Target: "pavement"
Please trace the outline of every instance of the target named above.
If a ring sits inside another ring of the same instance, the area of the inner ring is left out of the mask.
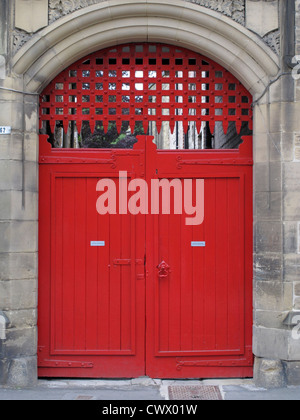
[[[255,387],[253,380],[205,380],[201,381],[189,380],[154,380],[146,377],[129,380],[39,380],[36,387],[27,389],[12,389],[0,387],[0,400],[38,400],[47,401],[64,400],[71,401],[75,400],[118,401],[139,401],[170,401],[170,388],[178,387],[183,394],[179,395],[189,395],[186,391],[203,386],[209,391],[214,388],[218,389],[222,400],[300,400],[300,387],[289,387],[285,388],[268,390]],[[194,394],[190,399],[196,402],[202,398]]]

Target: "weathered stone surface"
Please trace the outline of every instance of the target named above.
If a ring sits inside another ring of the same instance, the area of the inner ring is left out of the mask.
[[[11,252],[19,252],[23,253],[30,252],[36,252],[38,247],[37,223],[33,221],[14,221],[10,222],[6,221],[4,222],[0,222],[0,235],[1,239],[0,244],[0,253]]]
[[[23,30],[29,33],[33,33],[44,27],[48,25],[48,0],[15,0],[15,27]]]
[[[283,248],[282,239],[282,226],[281,222],[273,221],[275,222],[267,221],[256,221],[256,252],[259,253],[267,252],[270,253],[281,253]]]
[[[33,279],[37,278],[38,257],[36,253],[28,252],[30,253],[6,253],[0,254],[0,281],[26,279]]]
[[[269,254],[256,254],[254,257],[254,269],[255,277],[256,281],[278,281],[278,282],[282,281],[282,273],[283,267],[282,254],[271,253]]]
[[[284,255],[284,280],[287,282],[295,282],[299,281],[300,275],[300,255],[294,254],[286,254],[288,255]]]
[[[283,284],[279,282],[265,281],[261,282],[256,280],[256,286],[255,305],[257,309],[271,310],[272,311],[279,310],[283,311],[288,310],[291,302],[293,298],[293,289],[292,284],[288,283]]]
[[[37,284],[35,279],[29,279],[27,280],[24,279],[20,280],[0,281],[0,308],[3,308],[5,310],[28,309],[35,308],[37,303]]]
[[[288,351],[289,337],[291,333],[287,330],[272,328],[266,328],[254,326],[254,335],[253,352],[256,357],[263,358],[281,360],[289,360]]]
[[[289,362],[283,361],[284,371],[285,369],[285,374],[288,386],[299,386],[300,384],[300,362]]]
[[[246,27],[252,30],[262,36],[266,35],[268,33],[278,29],[279,25],[279,19],[278,0],[272,1],[246,0]]]
[[[281,311],[277,311],[275,310],[271,311],[267,310],[259,310],[258,308],[255,312],[254,317],[254,321],[256,326],[260,327],[269,328],[282,329],[282,324],[286,314]]]
[[[14,329],[8,329],[7,334],[7,338],[5,342],[6,350],[6,357],[13,359],[13,358],[28,357],[34,357],[37,352],[37,334],[36,327],[26,327],[28,328]]]
[[[286,221],[283,225],[284,229],[284,252],[285,254],[296,253],[298,252],[298,223],[296,222],[290,222]]]
[[[37,367],[36,358],[32,357],[22,358],[14,359],[10,360],[5,368],[7,372],[6,373],[7,378],[5,382],[8,387],[29,387],[37,385]]]
[[[256,386],[268,389],[275,388],[280,388],[286,386],[286,380],[284,368],[282,362],[279,360],[273,360],[257,358],[255,360],[254,374],[255,382]]]
[[[11,310],[7,311],[6,314],[9,320],[10,324],[10,328],[21,328],[32,327],[36,326],[37,322],[37,309],[35,308],[33,309],[29,309]]]
[[[282,211],[281,207],[282,203],[282,192],[258,192],[255,197],[256,203],[256,208],[257,210],[256,215],[259,220],[281,220]]]

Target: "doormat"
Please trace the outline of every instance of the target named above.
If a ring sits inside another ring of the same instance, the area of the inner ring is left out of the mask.
[[[197,385],[193,386],[169,386],[169,400],[200,400],[204,401],[211,400],[223,400],[220,390],[218,386],[206,386]]]

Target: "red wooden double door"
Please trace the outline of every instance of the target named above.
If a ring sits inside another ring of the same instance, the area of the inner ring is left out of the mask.
[[[246,136],[239,150],[208,151],[173,151],[157,150],[150,137],[141,137],[132,150],[52,150],[44,135],[40,140],[39,316],[39,339],[38,354],[39,376],[44,377],[129,378],[147,375],[153,378],[251,377],[253,361],[252,352],[252,138]],[[113,180],[117,191],[121,190],[120,170],[127,173],[127,183],[134,179],[143,179],[150,186],[153,179],[181,180],[188,179],[195,185],[197,179],[204,179],[204,222],[200,225],[187,225],[185,213],[177,215],[172,203],[173,189],[170,194],[171,199],[170,214],[151,214],[150,188],[148,194],[149,214],[119,214],[120,193],[116,197],[117,214],[99,215],[96,204],[100,194],[96,187],[100,179]]]

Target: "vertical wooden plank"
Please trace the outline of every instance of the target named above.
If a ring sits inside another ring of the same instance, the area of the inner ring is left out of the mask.
[[[125,265],[121,267],[121,306],[120,319],[121,327],[120,325],[121,341],[120,346],[121,350],[131,350],[131,342],[132,332],[131,319],[134,315],[132,304],[132,294],[134,294],[134,290],[135,284],[132,284],[131,274],[132,276],[132,269],[135,273],[135,255],[132,254],[131,249],[131,234],[135,233],[132,224],[135,224],[134,216],[128,215],[120,216],[122,225],[121,246],[121,258],[130,260],[133,259],[133,265],[131,264]],[[136,240],[135,234],[133,239],[135,242]]]
[[[169,259],[168,263],[171,269],[169,280],[170,281],[169,288],[169,335],[170,333],[169,342],[169,351],[180,351],[181,333],[180,327],[181,311],[181,295],[180,291],[181,271],[181,255],[180,251],[181,247],[181,215],[177,215],[171,214],[169,217]]]
[[[75,233],[75,181],[72,177],[63,179],[63,297],[62,301],[63,305],[63,317],[62,321],[63,325],[63,350],[74,350],[74,314],[75,316],[74,300],[75,296],[74,291],[74,285],[75,269],[74,264],[75,236],[74,231]]]
[[[185,222],[185,217],[181,217],[181,238],[182,238],[180,247],[182,259],[181,272],[181,291],[180,289],[181,297],[181,351],[191,351],[193,344],[193,320],[193,273],[192,258],[193,252],[191,248],[191,243],[193,239],[193,226],[187,226]]]
[[[87,177],[87,186],[86,203],[88,216],[86,222],[86,233],[85,244],[87,248],[86,273],[87,286],[86,291],[87,312],[86,313],[86,349],[92,350],[98,348],[98,304],[99,306],[98,297],[98,248],[90,246],[91,241],[100,240],[97,236],[97,225],[96,198],[97,198],[96,189],[97,179],[92,177]]]
[[[85,238],[86,238],[87,204],[86,195],[87,197],[87,182],[86,178],[75,178],[75,182],[74,225],[74,234],[75,238],[74,247],[74,298],[74,348],[77,350],[85,350],[86,342],[86,313],[88,309],[86,298],[86,258],[87,248]]]
[[[52,276],[51,281],[52,281],[51,296],[52,296],[51,303],[51,321],[52,351],[63,348],[63,299],[63,274],[63,239],[62,235],[63,229],[63,178],[53,177],[52,180],[51,218],[51,235],[52,239],[51,244],[51,264],[54,269],[50,270]]]
[[[169,324],[169,296],[170,276],[166,278],[161,279],[158,275],[158,271],[156,268],[155,273],[155,280],[158,285],[158,294],[157,298],[159,299],[159,351],[169,351],[169,337],[170,333]],[[169,251],[168,247],[169,231],[168,216],[159,214],[158,218],[159,226],[158,224],[159,246],[159,258],[158,265],[164,260],[168,265],[169,257]]]
[[[121,252],[121,238],[122,232],[121,227],[121,220],[119,215],[110,215],[110,236],[109,240],[110,244],[110,259],[111,265],[110,288],[110,297],[109,295],[110,309],[109,315],[110,323],[110,342],[109,346],[110,350],[120,350],[121,344],[120,340],[121,330],[120,332],[121,325],[120,321],[121,313],[121,267],[113,264],[113,260],[120,258]],[[117,178],[113,179],[118,183]]]
[[[245,281],[242,269],[243,263],[243,248],[244,236],[241,227],[241,211],[240,204],[241,200],[240,181],[238,178],[233,178],[228,180],[228,228],[229,236],[228,240],[230,244],[230,252],[228,258],[228,343],[228,347],[232,349],[239,349],[240,345],[240,338],[243,333],[240,328],[241,324],[241,321],[244,317],[243,311],[244,309],[242,304],[243,300],[243,295],[241,294],[242,284]]]
[[[217,179],[217,190],[216,194],[217,204],[216,227],[216,294],[216,336],[217,340],[216,345],[217,349],[227,349],[228,325],[228,244],[228,202],[227,204],[228,196],[228,183],[226,178]]]
[[[110,257],[110,226],[111,220],[110,215],[97,215],[97,223],[98,241],[105,241],[105,246],[97,248],[97,302],[98,300],[97,309],[97,315],[98,319],[97,326],[97,345],[99,350],[105,350],[109,349],[110,321],[110,292],[111,288],[110,279],[110,275],[112,268]]]
[[[218,304],[216,301],[216,264],[217,256],[216,252],[217,226],[216,218],[217,210],[216,185],[216,178],[207,179],[205,185],[205,225],[206,237],[205,258],[204,283],[205,293],[203,297],[204,311],[204,339],[203,348],[206,350],[216,350],[216,308]]]
[[[192,350],[203,350],[205,339],[205,308],[207,296],[207,290],[205,286],[205,281],[204,276],[206,264],[206,247],[191,247],[193,274],[193,343]],[[203,225],[193,226],[192,230],[193,232],[192,237],[194,241],[203,241],[205,242],[211,238],[206,235],[206,225],[207,221],[205,217]],[[195,188],[196,180],[193,180],[194,190]]]

